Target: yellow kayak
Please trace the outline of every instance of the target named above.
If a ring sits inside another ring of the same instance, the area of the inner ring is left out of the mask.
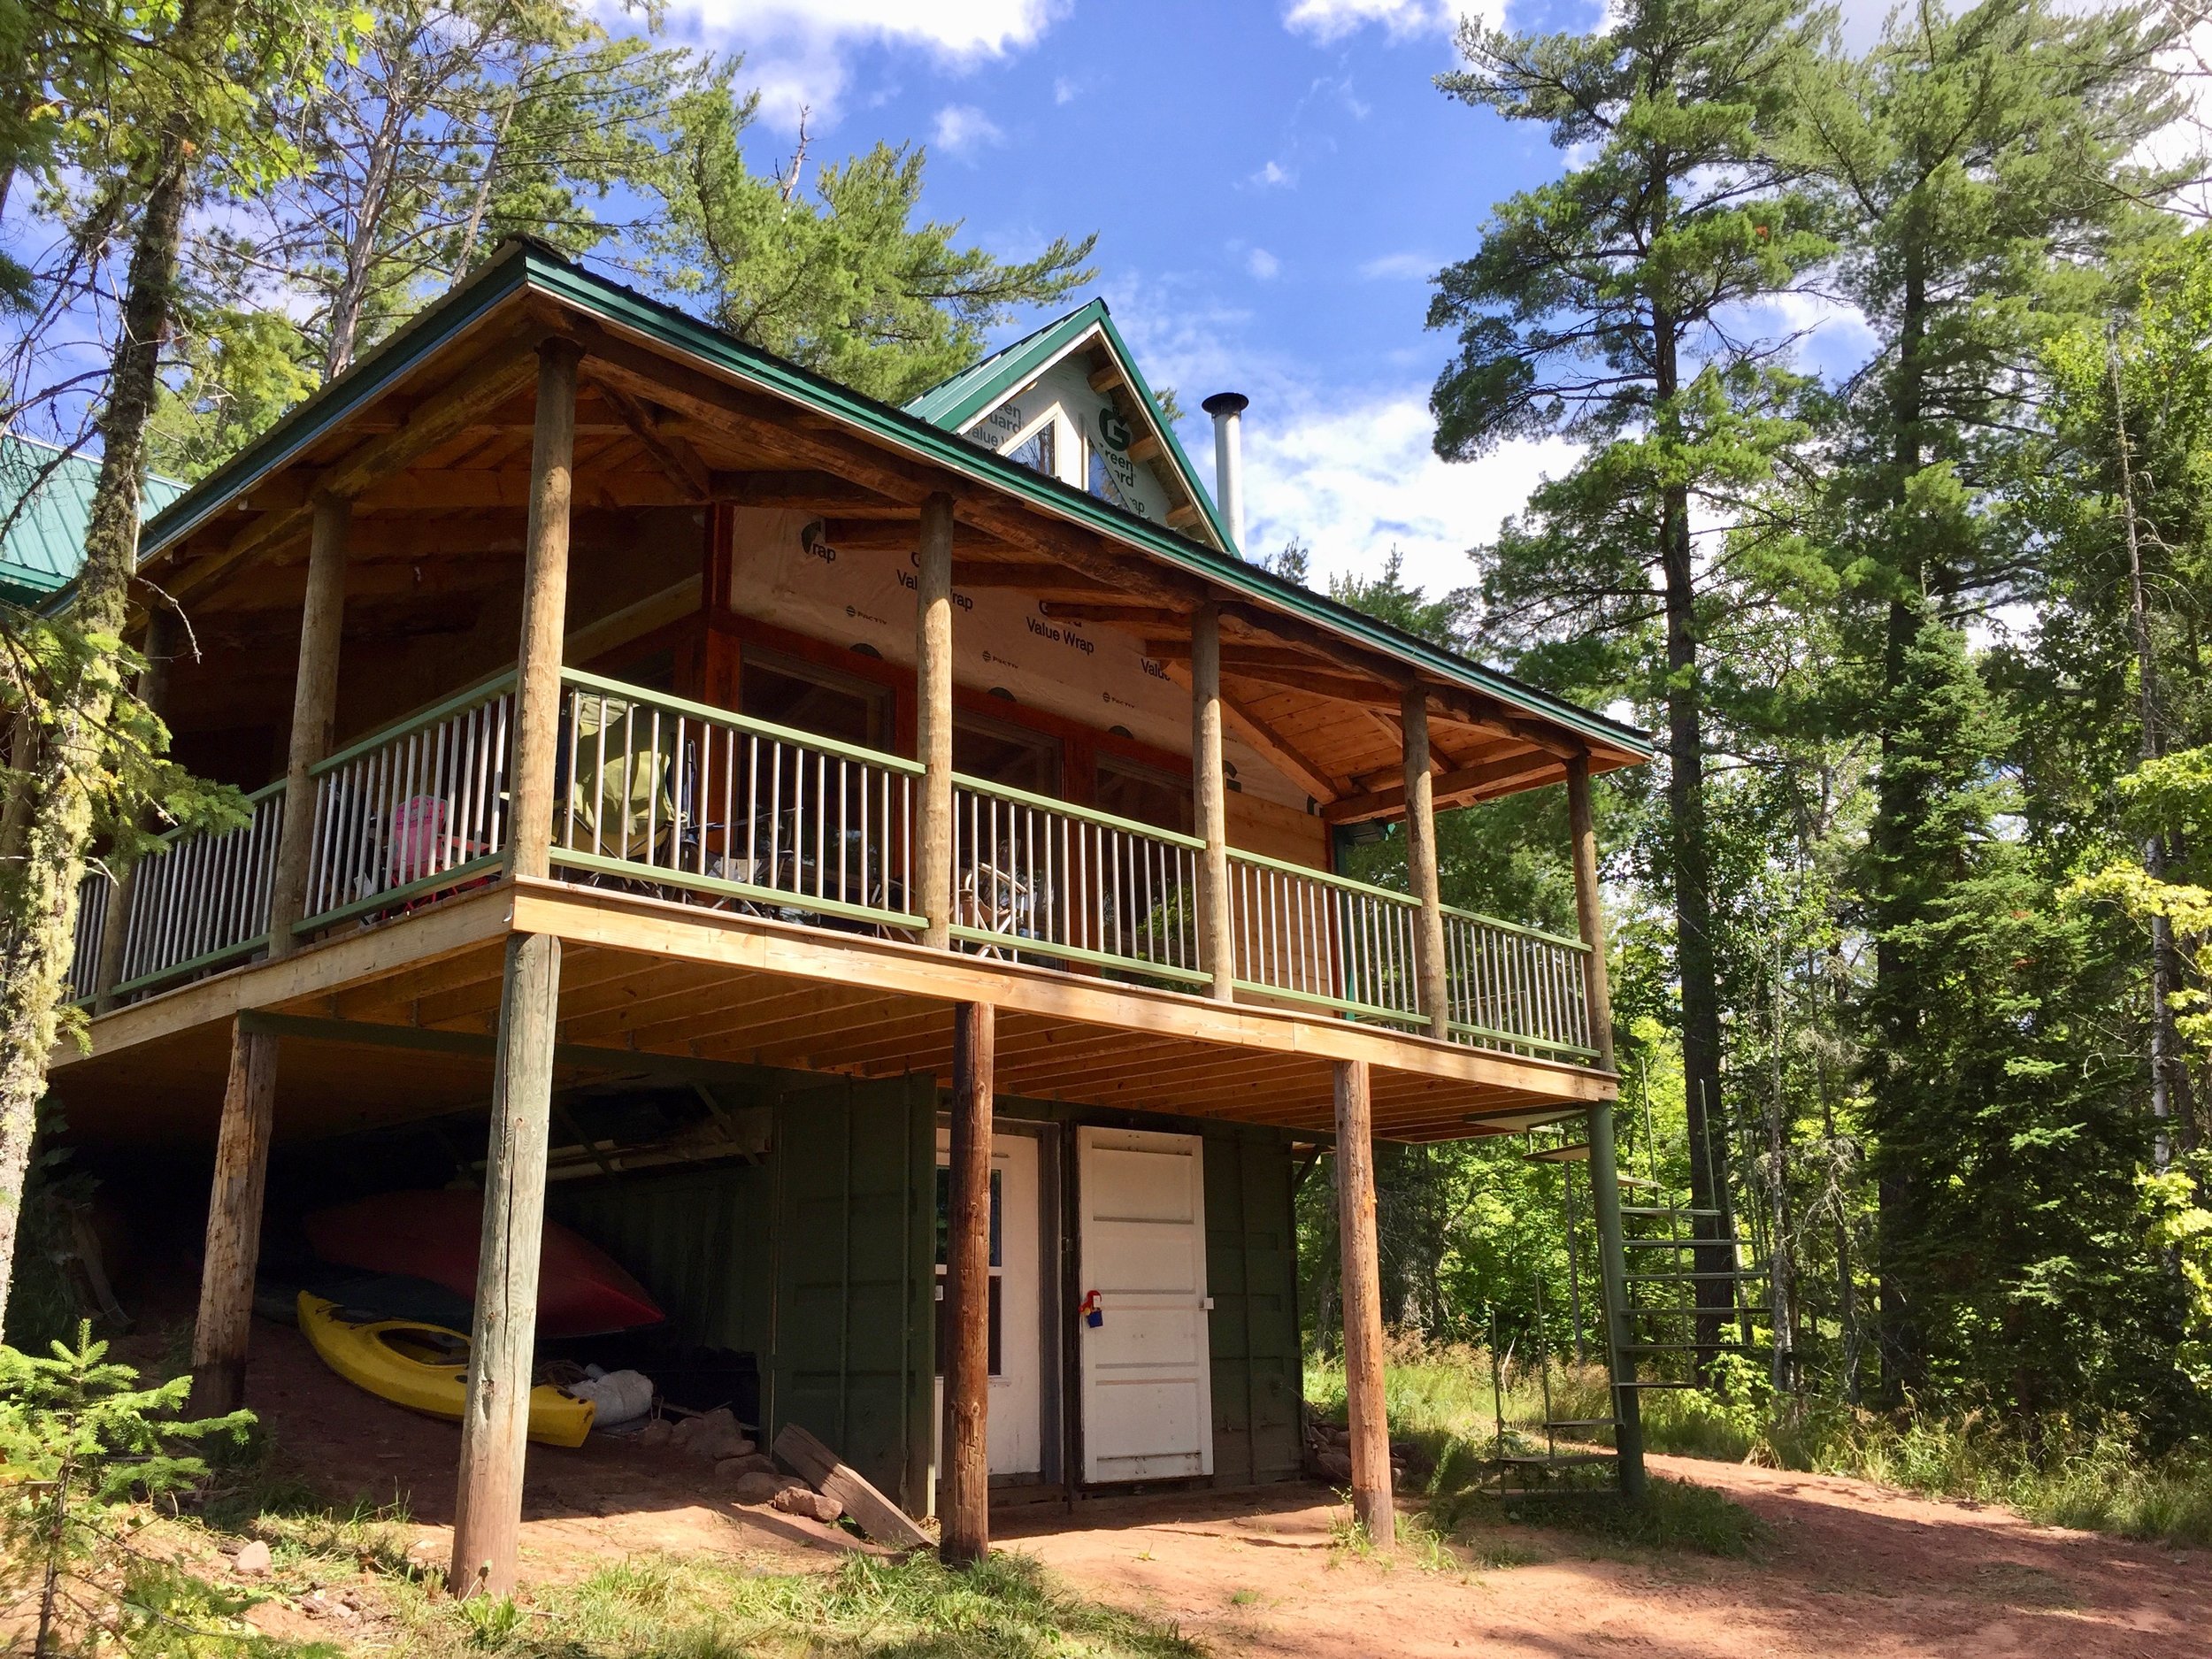
[[[470,1338],[443,1326],[403,1319],[378,1319],[358,1324],[345,1321],[334,1302],[303,1291],[297,1297],[298,1325],[317,1353],[338,1375],[376,1395],[409,1409],[457,1421],[464,1416]],[[528,1435],[533,1441],[572,1448],[582,1444],[593,1424],[596,1407],[549,1385],[538,1385],[531,1392]]]

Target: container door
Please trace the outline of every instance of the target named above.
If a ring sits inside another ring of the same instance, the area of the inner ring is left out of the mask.
[[[793,1090],[777,1099],[773,1147],[775,1302],[763,1404],[770,1440],[787,1422],[805,1426],[910,1514],[926,1513],[930,1439],[931,1164],[935,1102],[934,1080],[926,1075],[879,1081],[852,1079]]]
[[[1085,1480],[1112,1482],[1211,1474],[1213,1468],[1202,1146],[1198,1136],[1087,1128],[1078,1130],[1080,1371]]]

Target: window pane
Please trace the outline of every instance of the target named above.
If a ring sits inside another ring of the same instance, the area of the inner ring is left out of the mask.
[[[1056,475],[1055,428],[1052,423],[1048,422],[1017,447],[1005,452],[1006,458],[1050,476]]]
[[[748,716],[875,749],[883,748],[885,693],[882,688],[849,681],[779,659],[759,660],[748,652],[741,666],[740,711]]]
[[[1095,782],[1097,806],[1105,812],[1156,827],[1187,833],[1191,833],[1194,819],[1191,785],[1186,780],[1125,762],[1102,757],[1098,762]]]
[[[956,716],[953,741],[954,769],[988,782],[1057,798],[1062,784],[1060,744],[1056,738],[971,716]]]
[[[935,1263],[941,1269],[947,1264],[950,1213],[949,1168],[941,1164],[936,1170],[936,1235]],[[1002,1267],[1002,1172],[995,1167],[990,1172],[989,1263],[993,1269]]]

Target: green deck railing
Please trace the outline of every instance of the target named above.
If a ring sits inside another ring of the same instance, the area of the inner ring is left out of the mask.
[[[912,835],[921,766],[913,761],[574,669],[563,672],[551,862],[572,879],[738,913],[912,937],[926,925],[913,882]],[[1211,982],[1198,944],[1196,901],[1205,844],[1196,837],[962,774],[955,777],[953,948],[969,956],[1040,962],[1187,990]],[[510,670],[349,746],[313,768],[316,817],[303,933],[391,914],[494,877],[505,858],[515,679]],[[1230,851],[1232,979],[1240,993],[1417,1032],[1429,1028],[1416,969],[1417,905],[1409,895],[1249,852]],[[221,835],[181,837],[142,870],[132,909],[122,990],[134,990],[243,957],[266,944],[269,876],[283,810],[280,783],[250,796],[250,822]],[[1585,1060],[1592,1058],[1582,942],[1449,906],[1444,915],[1449,1034],[1476,1046]],[[88,884],[76,955],[89,969],[104,908]]]

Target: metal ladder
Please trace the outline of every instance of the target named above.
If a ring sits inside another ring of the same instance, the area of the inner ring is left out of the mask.
[[[1646,1175],[1619,1174],[1623,1192],[1650,1194],[1655,1202],[1623,1205],[1624,1280],[1632,1338],[1620,1351],[1636,1358],[1750,1351],[1752,1310],[1742,1300],[1741,1286],[1764,1278],[1765,1268],[1747,1262],[1747,1250],[1727,1209],[1700,1209],[1675,1199],[1660,1179],[1647,1102],[1644,1115]],[[1543,1453],[1509,1451],[1502,1412],[1502,1373],[1494,1328],[1493,1359],[1500,1496],[1522,1497],[1580,1490],[1569,1471],[1613,1464],[1610,1450],[1592,1450],[1579,1436],[1619,1429],[1618,1417],[1559,1417],[1552,1406],[1549,1344],[1546,1340],[1541,1275],[1534,1282],[1537,1324],[1536,1351],[1545,1402]],[[1716,1310],[1697,1305],[1697,1286],[1717,1281],[1730,1285],[1730,1304],[1719,1315],[1737,1328],[1735,1339],[1700,1343],[1694,1327],[1683,1332],[1669,1323],[1714,1316]],[[1563,1200],[1576,1348],[1584,1352],[1573,1177],[1563,1167]],[[1528,1161],[1561,1164],[1587,1161],[1587,1143],[1564,1141],[1523,1154]],[[1699,1386],[1692,1377],[1639,1375],[1617,1386],[1638,1391],[1685,1390]],[[1724,1251],[1732,1265],[1725,1270],[1699,1268],[1696,1251]],[[1728,1223],[1717,1237],[1698,1238],[1694,1224],[1710,1218]],[[1600,1315],[1600,1331],[1609,1341],[1610,1324]],[[1562,1448],[1561,1435],[1578,1436]]]

